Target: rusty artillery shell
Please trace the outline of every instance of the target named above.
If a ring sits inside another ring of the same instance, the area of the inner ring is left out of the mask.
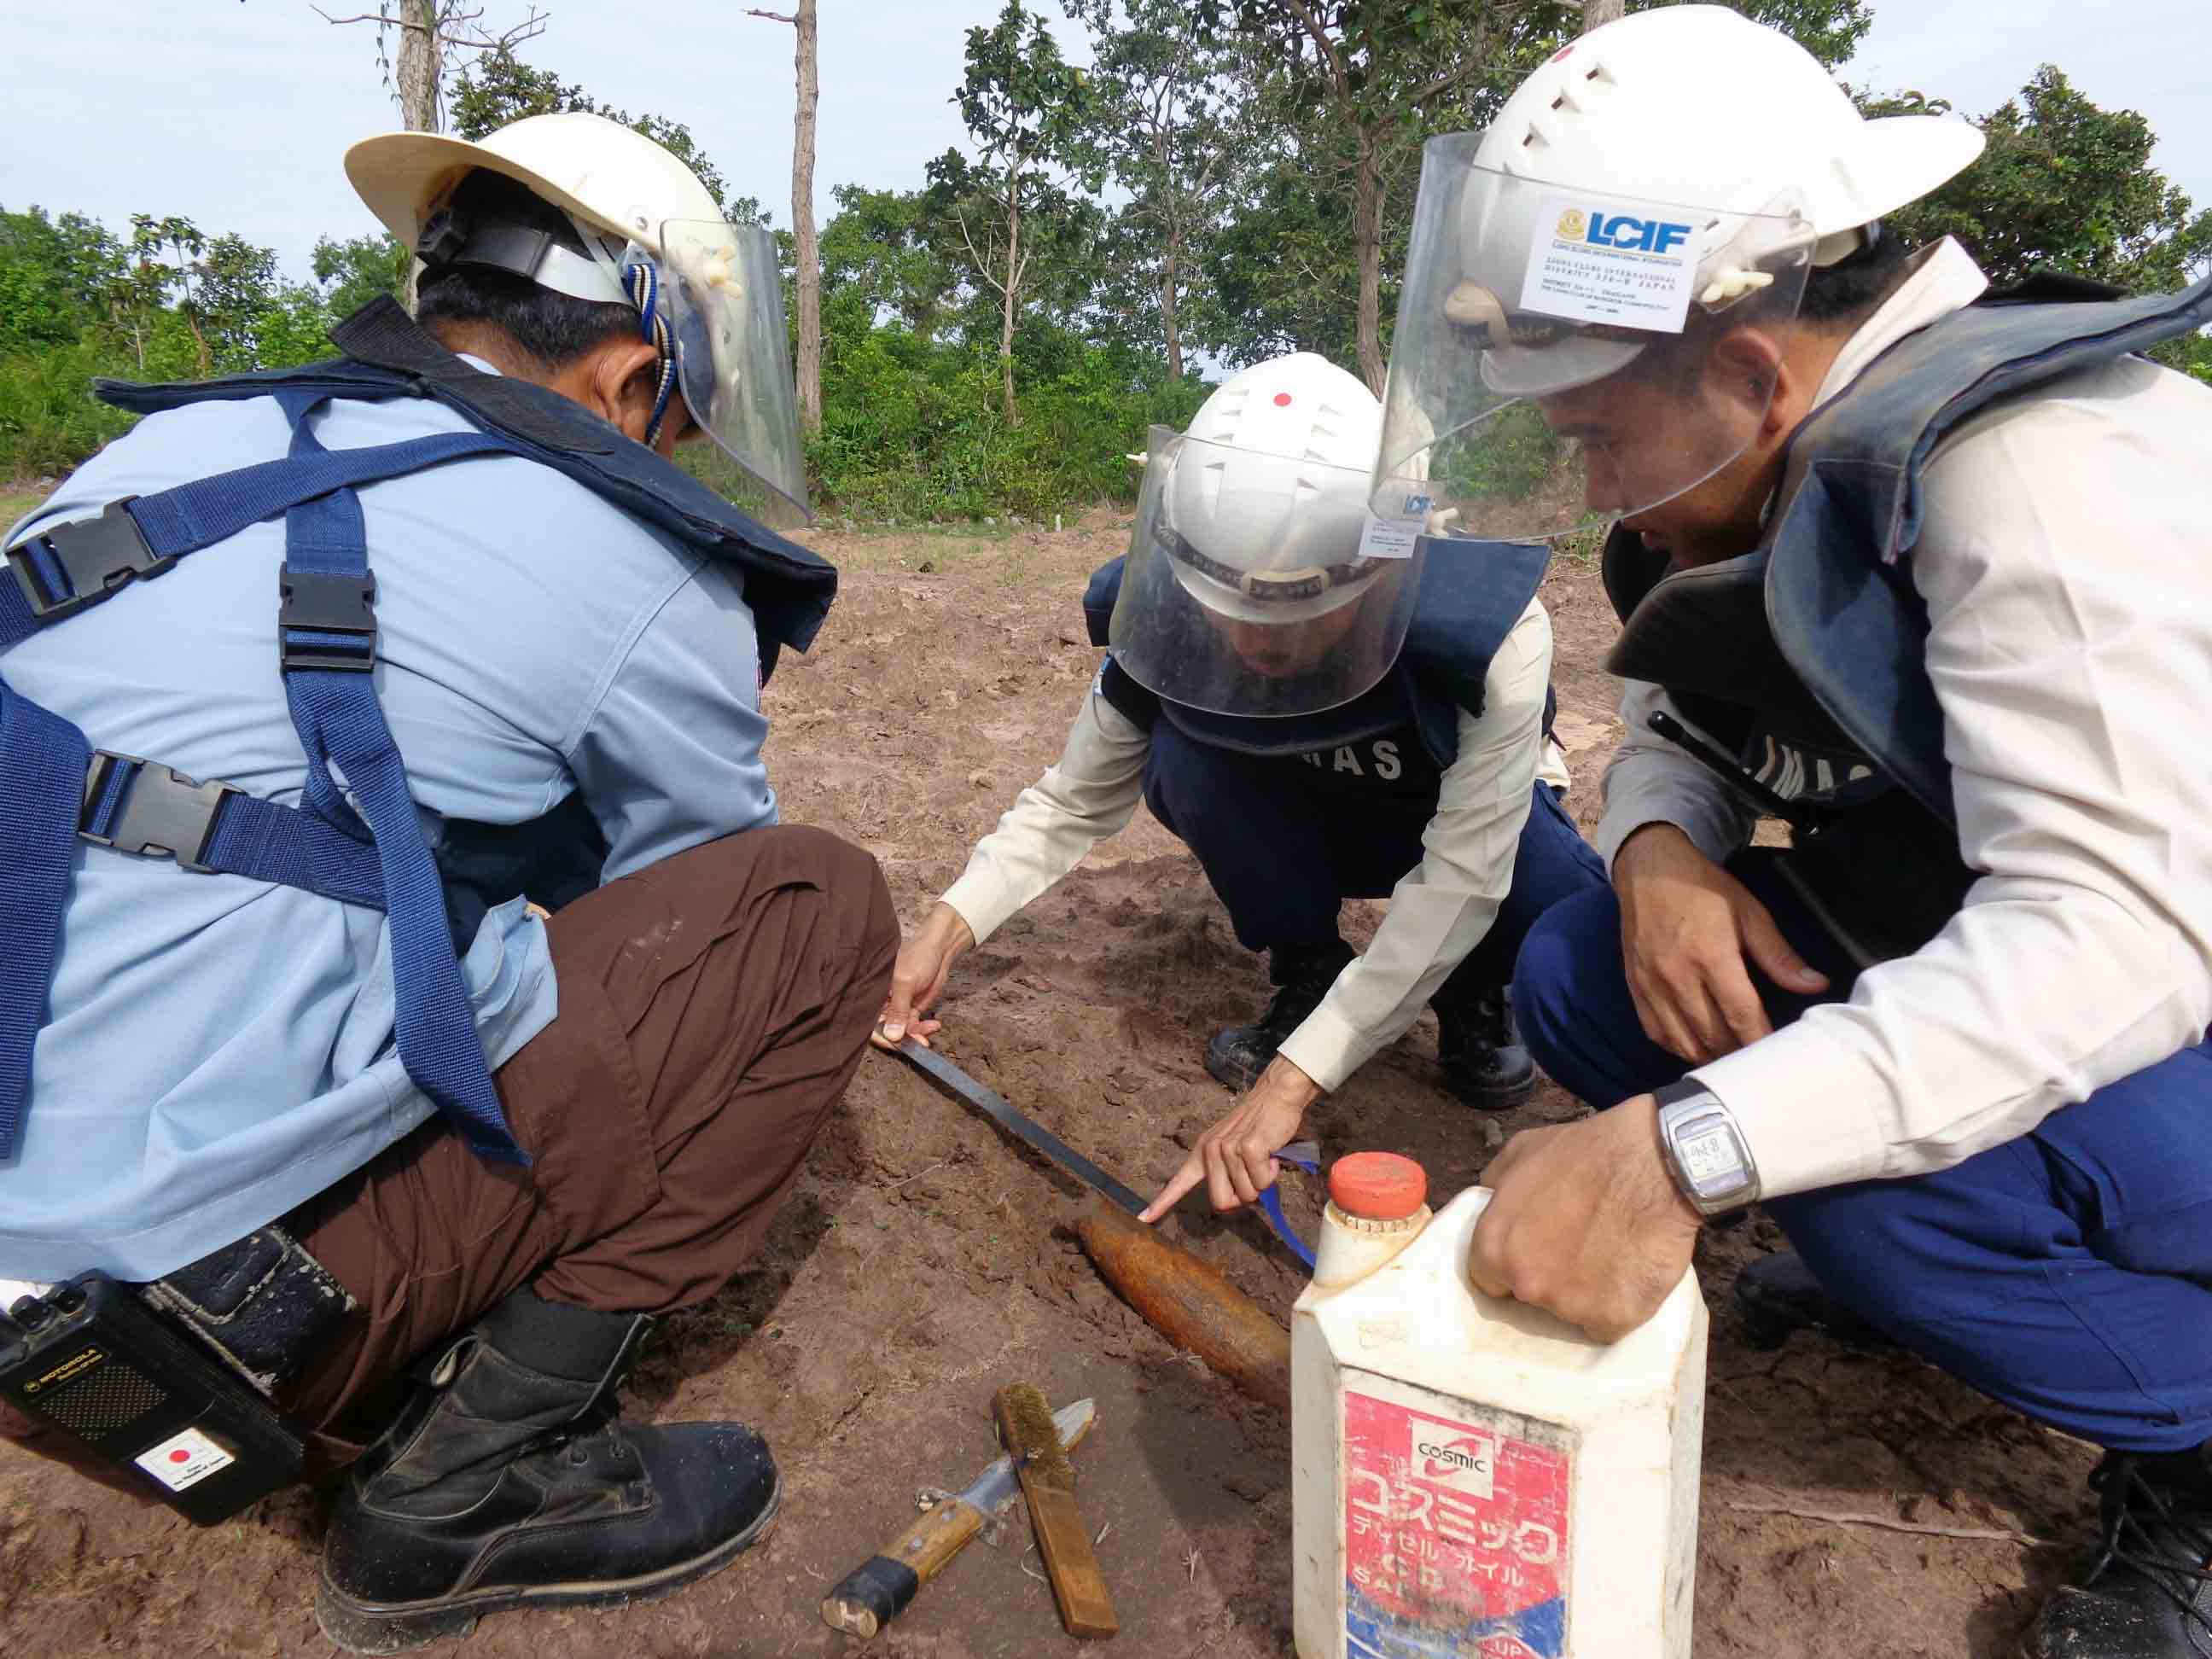
[[[1135,1310],[1176,1346],[1190,1351],[1255,1397],[1286,1413],[1290,1407],[1290,1338],[1285,1329],[1215,1269],[1158,1235],[1154,1230],[1102,1200],[1089,1206],[1077,1225],[1082,1244],[1103,1275]]]

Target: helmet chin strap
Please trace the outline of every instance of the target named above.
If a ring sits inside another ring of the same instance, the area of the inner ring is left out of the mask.
[[[571,215],[569,218],[592,259],[621,296],[639,313],[641,338],[654,346],[659,358],[655,398],[643,441],[650,447],[656,444],[676,384],[678,364],[665,312],[660,302],[660,281],[657,262],[634,242],[617,258],[600,232]]]
[[[658,356],[658,384],[644,441],[651,447],[657,441],[676,382],[677,362],[665,314],[659,303],[659,278],[656,264],[648,257],[635,253],[626,260],[624,270],[629,297],[640,313],[641,337],[654,345]]]

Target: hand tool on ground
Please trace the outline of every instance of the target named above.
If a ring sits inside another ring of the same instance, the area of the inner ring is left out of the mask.
[[[1019,1492],[1015,1461],[1011,1452],[991,1464],[963,1490],[944,1498],[883,1550],[844,1577],[822,1602],[822,1617],[830,1627],[871,1638],[909,1604],[920,1588],[938,1576],[967,1543],[994,1524],[1013,1503]],[[1096,1425],[1096,1403],[1086,1397],[1052,1414],[1062,1447],[1072,1450]]]
[[[1044,1395],[1031,1384],[1017,1383],[1002,1387],[995,1399],[995,1415],[1027,1504],[1064,1629],[1075,1638],[1101,1639],[1116,1635],[1119,1626],[1095,1553],[1093,1540],[1076,1505],[1074,1472]]]
[[[1162,1237],[1158,1232],[1106,1204],[1093,1202],[1078,1224],[1079,1237],[1102,1274],[1134,1310],[1178,1347],[1188,1350],[1255,1397],[1287,1413],[1290,1406],[1289,1332],[1212,1267]]]
[[[1145,1209],[1146,1200],[972,1077],[945,1057],[908,1036],[897,1046],[896,1053],[955,1097],[983,1112],[1007,1131],[1073,1174],[1133,1216]]]
[[[893,1051],[956,1098],[979,1109],[1007,1131],[1079,1178],[1131,1216],[1140,1215],[1147,1203],[1139,1194],[1115,1178],[937,1051],[908,1036]],[[1289,1227],[1272,1187],[1261,1200],[1261,1213],[1287,1247],[1310,1268],[1313,1255]],[[1302,1141],[1285,1147],[1275,1156],[1314,1173],[1318,1172],[1316,1144]]]

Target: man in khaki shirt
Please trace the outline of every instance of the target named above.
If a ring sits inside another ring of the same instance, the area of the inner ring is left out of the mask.
[[[1799,1315],[1907,1347],[2036,1419],[2107,1449],[2097,1474],[2106,1547],[2084,1583],[2059,1591],[2026,1634],[2028,1659],[2203,1659],[2212,1641],[2212,780],[2200,733],[2212,696],[2212,391],[2130,353],[2204,325],[2212,290],[2130,301],[2049,283],[1994,305],[1974,262],[1951,242],[1908,256],[1878,222],[1972,161],[1978,138],[1948,122],[1862,120],[1820,68],[1787,40],[1717,7],[1656,9],[1593,33],[1531,78],[1463,160],[1438,215],[1455,235],[1408,283],[1400,353],[1427,316],[1455,318],[1457,387],[1521,398],[1577,452],[1591,511],[1618,520],[1605,551],[1607,586],[1627,624],[1611,665],[1630,682],[1599,841],[1613,881],[1541,918],[1517,962],[1515,1000],[1537,1060],[1602,1113],[1513,1139],[1485,1176],[1497,1194],[1473,1240],[1471,1277],[1609,1337],[1639,1325],[1681,1275],[1703,1219],[1763,1200],[1799,1250],[1751,1271],[1746,1300],[1778,1332]],[[1789,848],[1746,845],[1760,812],[1790,821]],[[1435,368],[1403,397],[1439,409]]]

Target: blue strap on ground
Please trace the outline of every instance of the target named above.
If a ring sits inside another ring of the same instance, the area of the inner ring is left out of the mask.
[[[442,880],[424,836],[402,760],[374,690],[374,631],[365,640],[322,628],[280,628],[288,703],[313,771],[335,765],[343,775],[356,806],[374,836],[392,942],[398,1047],[405,1070],[480,1155],[527,1164],[506,1121],[490,1074],[446,916]],[[364,525],[358,496],[349,486],[295,506],[287,512],[286,575],[369,580]],[[309,415],[321,398],[298,392],[278,399],[294,421],[293,454],[302,459],[325,453],[310,430]],[[294,666],[295,655],[319,665],[341,661],[349,649],[360,654],[344,666]]]
[[[33,1043],[44,1022],[76,845],[76,834],[88,757],[87,741],[74,726],[17,695],[0,681],[0,870],[7,872],[0,881],[0,1162],[15,1156],[28,1096]]]
[[[1291,1228],[1281,1207],[1278,1183],[1265,1188],[1259,1201],[1261,1212],[1278,1237],[1310,1271],[1316,1264],[1316,1255]],[[1317,1155],[1308,1155],[1304,1148],[1310,1143],[1295,1143],[1276,1151],[1275,1158],[1316,1176],[1319,1175]]]

